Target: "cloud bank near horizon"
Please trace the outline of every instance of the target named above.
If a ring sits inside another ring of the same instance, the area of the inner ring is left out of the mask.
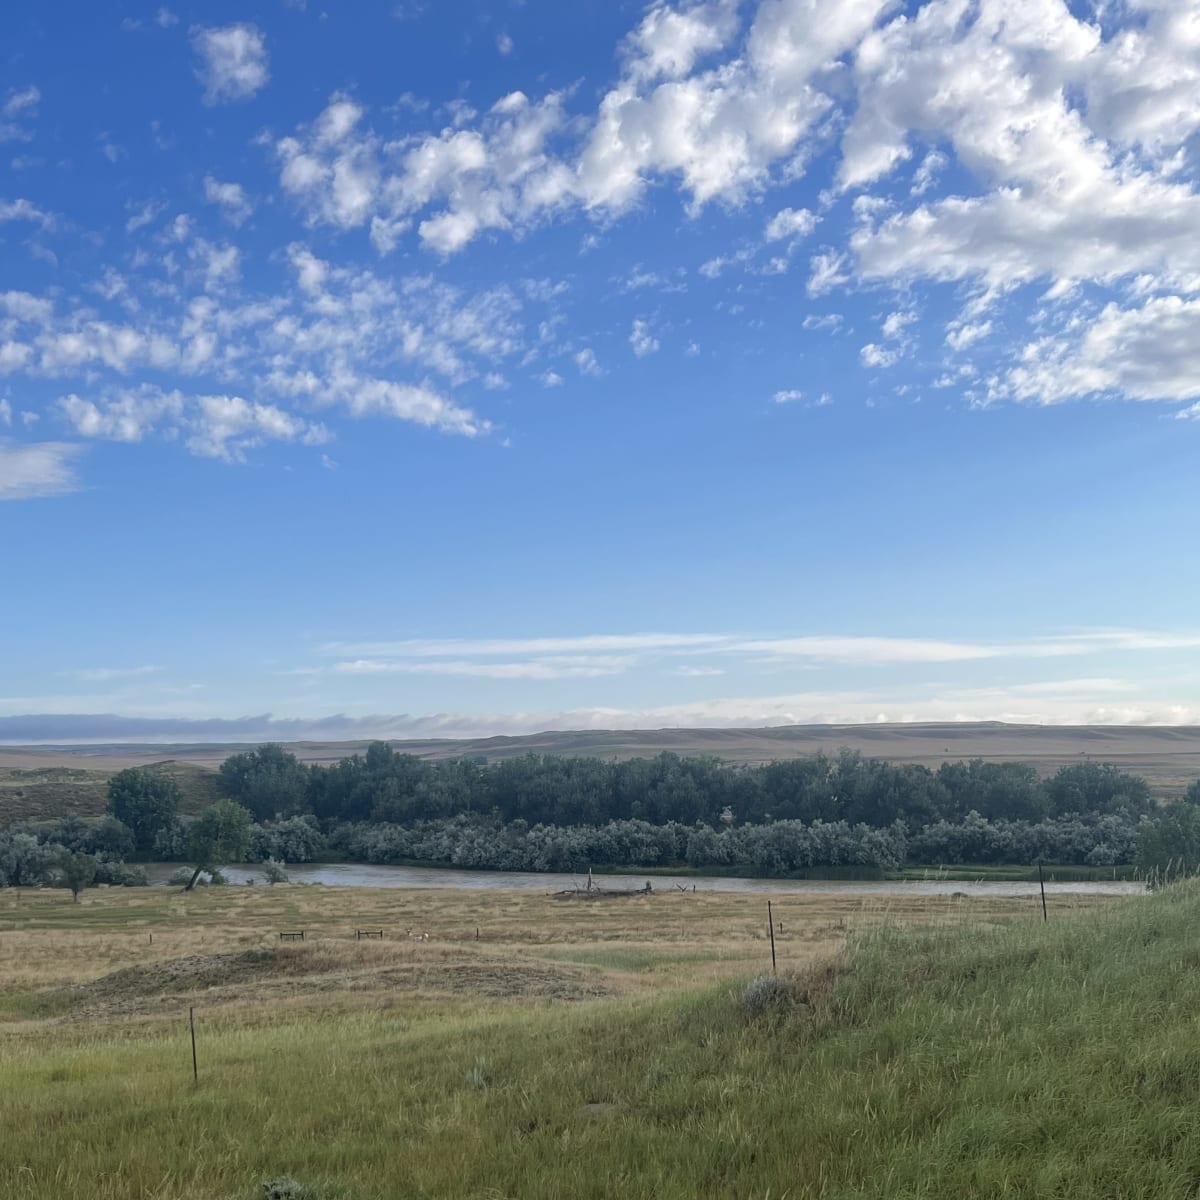
[[[645,709],[592,708],[558,712],[330,715],[321,717],[276,717],[268,713],[228,718],[129,716],[109,713],[79,714],[26,714],[0,717],[0,745],[141,743],[145,744],[450,739],[470,739],[571,731],[740,728],[749,729],[802,725],[944,724],[998,722],[1019,725],[1076,726],[1187,726],[1200,724],[1200,709],[1167,702],[1134,702],[1120,695],[1121,687],[1112,680],[1072,680],[1051,684],[1019,685],[1009,690],[977,689],[910,703],[857,693],[817,693],[723,700]],[[1113,692],[1112,703],[1096,703],[1095,696]]]

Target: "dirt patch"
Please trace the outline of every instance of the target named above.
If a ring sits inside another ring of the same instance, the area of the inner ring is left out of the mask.
[[[67,1019],[87,1019],[175,1012],[203,993],[207,1004],[276,999],[306,994],[379,992],[430,995],[471,995],[499,999],[583,1000],[613,994],[596,972],[577,967],[534,961],[469,957],[364,964],[323,952],[288,949],[252,949],[234,953],[198,955],[125,968],[95,980],[47,992],[46,999],[67,1008]]]

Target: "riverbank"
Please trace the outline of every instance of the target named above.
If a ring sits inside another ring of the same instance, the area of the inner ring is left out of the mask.
[[[653,890],[777,894],[850,894],[886,896],[920,895],[1033,896],[1040,890],[1035,871],[1033,880],[962,878],[932,873],[925,877],[884,879],[759,878],[733,875],[707,875],[640,871],[610,872],[595,870],[592,878],[618,888],[628,888],[633,880],[652,880]],[[290,882],[340,887],[457,889],[472,892],[509,890],[551,892],[586,886],[587,873],[478,871],[436,867],[343,863],[314,863],[288,866]],[[1064,880],[1047,878],[1046,889],[1051,894],[1133,895],[1146,891],[1142,882],[1117,880]],[[262,864],[241,864],[222,868],[230,884],[265,883]],[[180,869],[177,863],[143,864],[152,884],[162,884]]]

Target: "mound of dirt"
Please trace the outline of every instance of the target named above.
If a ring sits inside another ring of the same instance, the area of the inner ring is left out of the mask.
[[[197,991],[205,993],[206,1004],[342,991],[475,996],[503,999],[581,1000],[612,994],[591,972],[573,965],[471,956],[425,961],[413,959],[364,965],[351,960],[337,961],[325,953],[297,948],[277,948],[192,956],[124,968],[92,981],[54,990],[53,998],[67,1007],[70,1019],[86,1019],[174,1012],[195,1001]]]

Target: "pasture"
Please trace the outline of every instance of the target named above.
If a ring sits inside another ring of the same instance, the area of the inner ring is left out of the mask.
[[[1079,1168],[1055,1151],[1051,1174],[1037,1149],[1094,1090],[1065,1051],[1092,1064],[1108,1044],[1107,1004],[1129,1016],[1128,988],[1152,989],[1177,1024],[1183,988],[1177,974],[1148,983],[1149,954],[1194,973],[1197,965],[1166,934],[1186,920],[1177,900],[1053,897],[1049,926],[1031,899],[779,897],[774,916],[782,984],[746,1005],[746,983],[771,968],[764,898],[707,891],[594,901],[556,900],[546,894],[254,885],[196,891],[98,889],[74,906],[64,892],[0,892],[0,1196],[34,1200],[75,1196],[111,1200],[252,1200],[267,1181],[287,1176],[319,1200],[415,1197],[806,1197],[1090,1194],[1080,1188],[1038,1192],[1033,1183],[1120,1165],[1109,1147]],[[1099,969],[1106,937],[1140,945],[1140,958]],[[977,1175],[969,1154],[975,1142],[1008,1156]],[[199,1079],[194,1083],[186,1017],[196,1008]],[[1106,1194],[1194,1195],[1153,1174],[1165,1190]],[[355,940],[355,929],[384,929],[383,940]],[[280,943],[279,932],[304,929],[304,942]],[[940,1162],[945,1186],[919,1167]],[[1145,942],[1151,912],[1162,929]]]

